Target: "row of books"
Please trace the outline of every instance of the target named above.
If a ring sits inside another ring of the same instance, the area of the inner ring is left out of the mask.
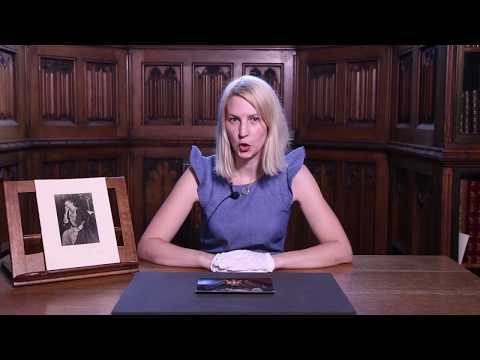
[[[460,134],[480,134],[480,93],[479,95],[480,90],[465,90],[462,95],[463,103],[463,110],[461,113],[460,119],[459,130]]]
[[[480,264],[480,180],[461,179],[460,182],[459,207],[459,232],[470,235],[467,245],[462,263],[467,264]]]

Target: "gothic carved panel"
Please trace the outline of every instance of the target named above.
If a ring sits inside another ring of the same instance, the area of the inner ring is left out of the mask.
[[[373,126],[376,120],[376,114],[378,99],[378,66],[376,61],[365,61],[361,62],[350,63],[347,65],[346,92],[346,98],[345,102],[346,110],[346,122],[350,125],[356,125],[361,124]]]
[[[75,65],[73,60],[46,58],[42,57],[40,63],[40,90],[41,116],[43,120],[50,121],[58,121],[75,122],[75,89],[74,81],[75,83],[74,71]]]
[[[353,250],[355,254],[369,254],[375,247],[374,241],[375,237],[376,191],[376,163],[344,162],[344,170],[343,183],[346,194],[345,199],[343,219],[340,219],[351,242]]]
[[[88,177],[112,177],[119,176],[117,169],[117,163],[116,159],[103,159],[99,160],[88,160],[87,167],[88,165]]]
[[[145,124],[154,123],[154,124],[175,125],[182,124],[182,64],[151,64],[144,66],[144,95],[143,93],[144,114],[143,118]]]
[[[398,118],[397,122],[400,124],[409,124],[411,117],[411,103],[413,87],[413,59],[412,52],[410,52],[400,57],[399,61],[398,76],[398,105],[397,114]]]
[[[225,87],[232,79],[233,69],[233,64],[211,64],[207,65],[197,64],[193,64],[193,123],[196,125],[215,125],[217,113],[220,97]]]
[[[59,179],[76,178],[81,177],[80,170],[80,165],[78,161],[73,161],[69,160],[67,161],[49,161],[42,164],[42,172],[41,177],[44,179]]]
[[[144,158],[143,162],[144,180],[143,203],[143,209],[144,229],[148,225],[157,211],[161,206],[170,193],[173,187],[182,174],[185,168],[185,163],[184,159],[174,158]],[[178,232],[172,242],[178,245],[190,248],[198,248],[202,218],[200,206],[196,204]]]
[[[422,49],[420,53],[420,77],[419,100],[419,123],[433,124],[434,119],[435,97],[436,75],[436,47],[428,47]]]
[[[144,190],[143,194],[144,206],[144,217],[145,227],[150,222],[156,212],[170,193],[173,187],[183,172],[183,160],[173,158],[169,159],[165,158],[145,158],[143,162],[144,180]]]
[[[393,169],[392,178],[392,202],[391,209],[392,213],[391,224],[391,236],[393,244],[400,253],[406,254],[410,252],[411,242],[411,217],[405,214],[411,214],[411,209],[409,201],[409,175],[408,170],[398,167]]]
[[[305,163],[311,172],[318,184],[327,203],[335,210],[338,204],[336,180],[337,174],[337,164],[335,161],[306,159]],[[286,250],[303,249],[318,244],[318,241],[313,233],[298,204],[293,205],[286,241],[285,244]]]
[[[121,176],[118,170],[118,163],[116,159],[100,159],[96,160],[87,160],[87,177],[110,177]],[[112,211],[112,216],[115,227],[120,227],[120,222],[117,202],[115,193],[113,189],[108,189],[108,193],[111,211]],[[123,240],[121,231],[116,231],[117,240],[117,244],[121,246],[123,245]]]
[[[14,81],[15,75],[14,71],[15,67],[15,59],[13,54],[0,50],[0,126],[4,123],[15,120],[15,83]]]
[[[87,97],[86,101],[87,109],[87,121],[96,122],[100,121],[105,122],[115,122],[117,117],[117,95],[116,64],[112,63],[108,63],[86,62],[86,91]]]
[[[260,78],[266,81],[272,87],[283,105],[283,64],[243,64],[243,74],[255,76]]]
[[[433,230],[434,222],[433,201],[432,190],[434,186],[432,177],[418,173],[414,173],[415,183],[415,194],[414,211],[415,215],[413,218],[413,239],[416,246],[413,253],[424,254],[433,254],[436,246],[434,243]]]
[[[3,186],[0,186],[0,250],[1,255],[8,247],[8,226],[6,218],[5,199],[3,190]],[[8,162],[4,164],[0,163],[0,183],[7,180],[19,180],[19,174],[18,163],[10,163]],[[28,213],[22,210],[22,217],[28,216]]]
[[[326,200],[331,207],[335,209],[337,200],[336,193],[337,189],[336,187],[337,165],[335,161],[326,161],[312,160],[306,159],[305,164],[309,169],[319,185],[323,195]]]
[[[308,73],[307,78],[307,115],[310,122],[317,123],[333,123],[335,119],[335,103],[336,99],[335,95],[336,85],[336,64],[323,64],[321,65],[309,65],[307,69]]]

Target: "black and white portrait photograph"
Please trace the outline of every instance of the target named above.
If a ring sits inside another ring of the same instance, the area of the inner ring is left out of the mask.
[[[79,178],[76,179],[35,180],[36,194],[39,212],[42,240],[45,258],[45,263],[47,270],[53,270],[116,263],[120,262],[109,198],[105,178]]]
[[[80,194],[60,194],[54,195],[57,213],[59,228],[61,235],[61,242],[62,246],[79,245],[99,242],[98,232],[95,215],[92,193],[82,193]]]

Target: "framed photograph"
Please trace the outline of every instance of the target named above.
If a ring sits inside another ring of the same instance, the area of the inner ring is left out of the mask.
[[[86,178],[80,179],[35,180],[35,185],[45,258],[45,265],[47,270],[55,270],[116,263],[120,262],[105,178]]]

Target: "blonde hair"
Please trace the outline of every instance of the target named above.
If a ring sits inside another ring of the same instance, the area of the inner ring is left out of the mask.
[[[228,180],[231,178],[234,167],[234,159],[232,153],[230,142],[228,138],[225,126],[225,120],[228,101],[234,96],[240,96],[256,109],[267,126],[267,136],[263,148],[261,156],[261,170],[265,175],[274,176],[285,169],[285,163],[284,156],[289,146],[289,131],[284,112],[276,93],[268,83],[257,77],[248,75],[244,75],[228,84],[223,93],[220,102],[217,117],[216,140],[216,161],[215,168],[216,174]]]

